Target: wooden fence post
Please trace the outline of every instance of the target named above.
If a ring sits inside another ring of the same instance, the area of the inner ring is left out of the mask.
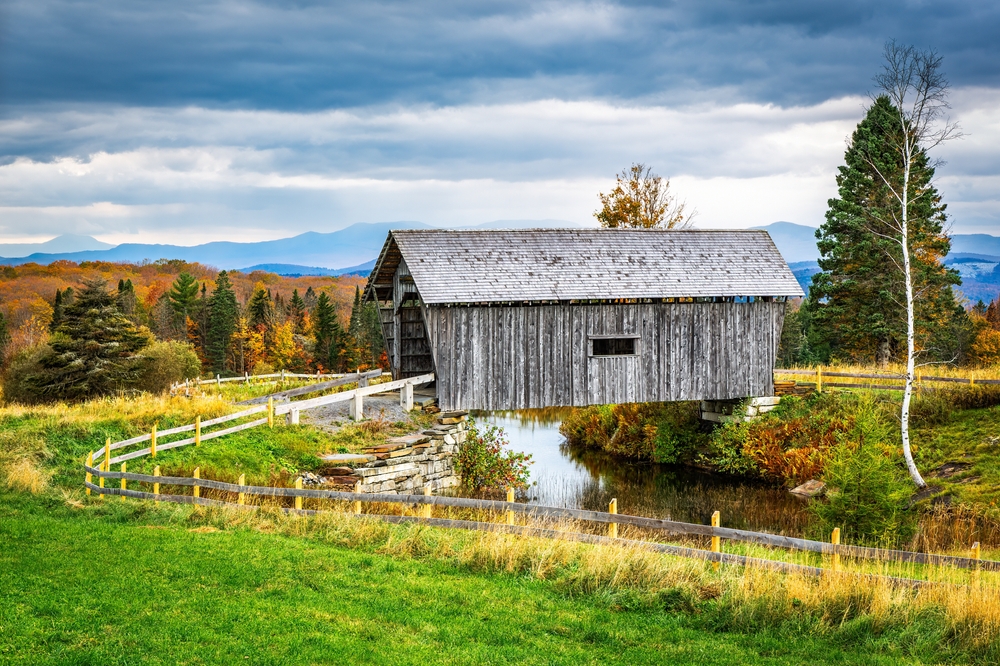
[[[200,446],[201,442],[201,424],[200,415],[196,415],[195,430],[194,442],[195,446]]]
[[[274,408],[273,397],[269,396],[268,399],[268,404],[267,417],[268,427],[273,429],[274,423]]]
[[[303,497],[299,496],[295,496],[295,510],[302,510]],[[303,487],[303,482],[301,476],[296,479],[295,484],[295,488],[301,490]]]
[[[712,552],[721,552],[721,538],[717,536],[712,536],[711,541],[711,548]],[[716,511],[712,514],[711,521],[711,527],[720,527],[720,511]],[[717,571],[719,568],[719,562],[713,562],[713,569]]]
[[[198,498],[200,497],[200,485],[193,485],[193,497]],[[200,479],[200,467],[196,467],[193,472],[193,479]]]
[[[408,412],[413,410],[413,384],[408,382],[400,389],[400,406],[404,411]]]
[[[282,382],[282,385],[285,381],[285,370],[286,369],[282,368],[281,373],[281,377],[280,381]]]
[[[433,506],[430,504],[424,504],[422,507],[422,514],[424,518],[428,519],[432,517]],[[432,488],[430,484],[426,484],[423,489],[424,496],[431,496],[432,492]]]
[[[831,543],[835,546],[839,546],[841,541],[840,528],[837,527],[833,529],[831,537]],[[836,572],[840,570],[840,554],[835,550],[832,556],[832,570]]]
[[[106,440],[104,454],[103,471],[109,471],[110,467],[110,451],[111,439],[109,436]]]
[[[817,366],[816,373],[816,377],[817,393],[822,393],[822,371],[821,367]]]
[[[981,558],[980,542],[976,541],[972,546],[971,551],[971,557],[978,562]]]
[[[513,510],[508,510],[506,513],[506,523],[509,525],[514,525],[515,520],[515,516]],[[514,488],[507,488],[506,495],[506,500],[509,504],[514,502]]]
[[[154,424],[151,431],[150,448],[151,453],[151,457],[155,458],[157,454],[157,448],[156,450],[157,440],[157,429],[155,424]]]
[[[86,463],[88,467],[93,467],[93,451],[88,453],[87,461]],[[85,476],[85,480],[88,484],[92,483],[92,473],[88,471]],[[91,489],[88,487],[85,488],[86,495],[91,495]]]
[[[216,379],[217,387],[220,391],[221,389],[221,375],[219,374],[218,373]]]
[[[120,486],[123,491],[127,490],[127,481],[123,476],[121,479]],[[120,470],[122,474],[126,474],[126,462],[122,462]],[[123,502],[126,500],[126,496],[122,493],[121,499]]]
[[[353,511],[355,515],[360,515],[362,511],[362,504],[360,500],[356,500],[353,504]],[[357,481],[355,485],[354,492],[357,493],[361,493],[361,481]]]
[[[238,494],[238,505],[245,505],[245,493],[241,491]],[[242,487],[245,485],[245,474],[241,474],[238,480],[238,485]]]
[[[104,477],[99,475],[98,484],[99,488],[103,489],[105,486]],[[106,471],[105,461],[102,461],[98,467],[99,471]],[[103,500],[103,492],[99,491],[98,497]]]
[[[153,487],[153,495],[159,495],[160,491],[160,486],[159,482],[154,482]],[[153,476],[156,477],[160,476],[160,468],[158,465],[154,467]],[[157,504],[160,500],[156,500]]]
[[[363,396],[359,394],[355,393],[354,397],[351,398],[350,403],[349,415],[352,420],[357,421],[363,420]]]
[[[608,536],[611,538],[618,538],[618,524],[613,522],[608,524]],[[616,515],[618,513],[617,508],[617,498],[614,498],[610,501],[609,506],[608,513]]]

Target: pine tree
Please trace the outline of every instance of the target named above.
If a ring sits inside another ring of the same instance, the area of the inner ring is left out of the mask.
[[[199,285],[193,276],[186,272],[182,272],[173,283],[170,290],[167,293],[171,307],[176,316],[179,321],[184,322],[192,314],[198,297]]]
[[[312,286],[309,286],[306,291],[304,297],[304,302],[306,311],[313,312],[317,304],[318,298]]]
[[[809,297],[816,309],[816,330],[823,331],[835,357],[886,364],[906,353],[906,332],[904,283],[898,266],[902,265],[901,245],[892,238],[870,231],[882,220],[898,217],[899,203],[877,172],[896,178],[903,168],[899,156],[885,147],[893,141],[891,118],[895,112],[887,97],[879,97],[854,132],[837,179],[839,198],[829,200],[826,221],[817,232],[821,272],[814,275]],[[925,153],[920,153],[911,176],[911,187],[924,194],[910,204],[909,213],[914,283],[921,296],[916,313],[917,328],[925,350],[935,351],[938,358],[950,353],[948,336],[953,334],[965,312],[956,303],[950,286],[961,283],[958,273],[940,263],[951,247],[943,228],[946,208],[932,183],[934,172]],[[872,165],[870,156],[879,155],[880,161]]]
[[[64,313],[63,295],[61,290],[57,289],[54,298],[52,319],[49,326],[49,330],[53,332],[57,329],[62,322]]]
[[[10,346],[11,340],[8,323],[6,318],[3,314],[2,310],[0,310],[0,364],[5,364]]]
[[[116,301],[122,313],[131,319],[136,313],[137,299],[135,293],[134,286],[130,279],[126,280],[119,280],[118,290],[116,296]]]
[[[115,299],[106,289],[106,282],[102,280],[85,282],[85,288],[71,305],[65,307],[63,319],[50,342],[51,351],[41,358],[39,370],[27,377],[26,381],[41,398],[76,400],[102,395],[129,388],[138,378],[142,358],[137,354],[150,343],[151,337],[146,330],[137,328],[119,309]]]
[[[206,339],[206,356],[213,372],[220,373],[225,372],[233,335],[236,330],[239,316],[239,307],[230,281],[227,272],[223,270],[218,275],[216,279],[216,286],[208,302],[208,323]]]
[[[258,283],[255,288],[247,307],[248,322],[251,327],[257,329],[268,329],[273,325],[274,315],[274,309],[272,299],[268,290],[266,290],[262,284]]]
[[[335,371],[341,369],[345,347],[344,332],[336,315],[336,309],[326,292],[320,292],[314,314],[313,330],[315,342],[315,350],[314,361],[325,369]]]
[[[288,315],[293,323],[295,333],[301,335],[305,334],[306,330],[305,324],[306,320],[306,306],[304,301],[299,295],[297,289],[294,289],[288,305]]]

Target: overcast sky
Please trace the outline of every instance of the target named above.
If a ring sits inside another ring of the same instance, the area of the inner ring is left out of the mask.
[[[1000,233],[1000,5],[986,2],[731,0],[668,3],[486,2],[357,2],[334,6],[326,2],[4,0],[0,5],[0,240],[43,240],[59,233],[86,233],[111,242],[194,242],[278,238],[309,230],[330,231],[358,222],[417,220],[440,225],[470,225],[501,219],[558,219],[591,224],[599,190],[609,190],[615,173],[635,160],[650,164],[697,213],[699,227],[746,227],[781,220],[819,226],[849,134],[863,113],[886,39],[940,51],[952,89],[953,116],[967,136],[938,149],[939,181],[956,232]]]

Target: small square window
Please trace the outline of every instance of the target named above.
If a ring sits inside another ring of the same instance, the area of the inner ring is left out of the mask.
[[[624,337],[622,338],[596,338],[592,339],[592,356],[632,356],[637,354],[637,339],[634,337]]]

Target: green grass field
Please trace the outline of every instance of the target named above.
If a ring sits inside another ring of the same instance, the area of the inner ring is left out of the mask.
[[[674,598],[666,594],[659,604],[628,610],[599,595],[570,595],[551,583],[523,575],[475,572],[445,562],[404,557],[248,529],[185,528],[156,513],[127,520],[91,514],[58,502],[2,493],[0,501],[0,662],[7,664],[311,664],[331,663],[412,664],[594,663],[599,664],[787,664],[818,663],[865,664],[933,663],[949,655],[920,639],[908,655],[901,648],[919,636],[879,635],[863,625],[821,636],[788,622],[747,632],[726,631],[726,614],[707,605],[698,612],[671,608]]]

